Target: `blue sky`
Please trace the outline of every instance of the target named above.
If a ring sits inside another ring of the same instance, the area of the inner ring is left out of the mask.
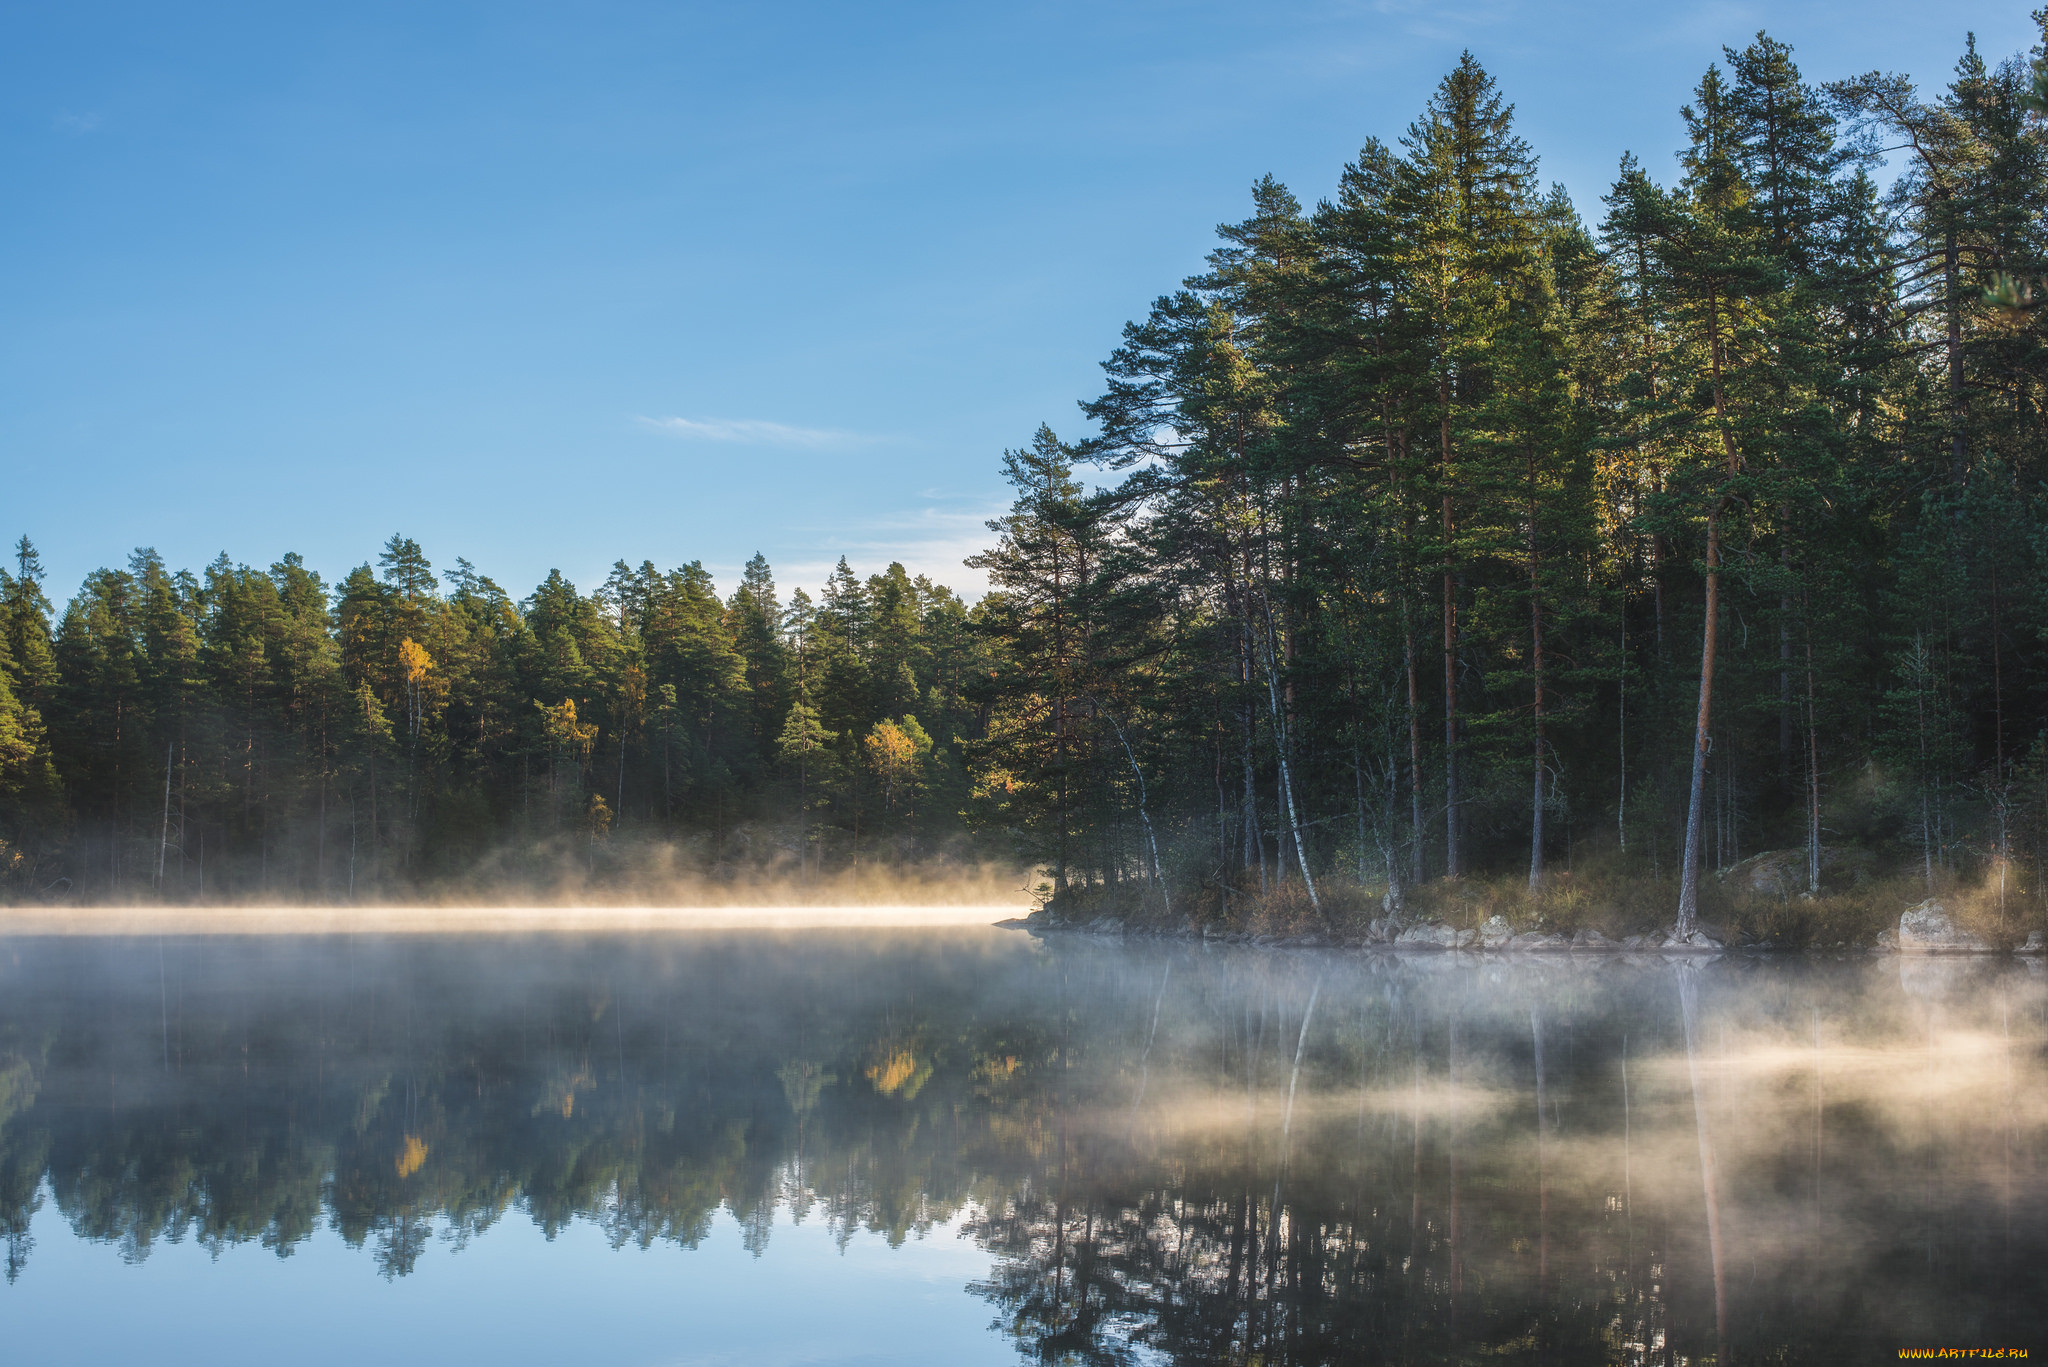
[[[784,585],[815,584],[841,553],[866,573],[894,559],[972,591],[960,561],[1004,502],[997,457],[1044,421],[1071,435],[1123,323],[1200,264],[1217,222],[1244,216],[1251,181],[1270,171],[1312,203],[1368,136],[1397,137],[1465,46],[1497,76],[1542,164],[1591,217],[1624,149],[1667,179],[1682,134],[1677,109],[1709,61],[1766,25],[1816,82],[1877,67],[1943,81],[1971,30],[1994,59],[2033,41],[2025,3],[1298,3],[728,4],[575,3],[117,4],[0,5],[0,533],[37,540],[60,602],[87,571],[146,544],[195,569],[218,554],[261,565],[292,549],[335,578],[402,530],[445,569],[461,554],[521,597],[553,566],[590,589],[615,559],[704,560],[723,584],[759,549]]]

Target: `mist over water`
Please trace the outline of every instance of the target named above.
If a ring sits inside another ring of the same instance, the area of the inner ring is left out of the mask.
[[[727,930],[872,929],[991,925],[1017,916],[1026,908],[1004,905],[866,902],[847,905],[815,904],[794,900],[777,904],[606,904],[584,905],[349,904],[276,906],[259,903],[199,906],[105,905],[86,908],[13,908],[0,910],[0,934],[57,936],[210,935],[285,934],[295,936],[322,935],[574,934]]]
[[[0,940],[0,1226],[7,1236],[3,1312],[44,1353],[163,1267],[229,1297],[279,1285],[337,1323],[372,1322],[424,1296],[436,1310],[397,1350],[401,1360],[469,1351],[455,1325],[490,1314],[476,1269],[509,1262],[566,1287],[652,1276],[674,1295],[624,1303],[579,1341],[620,1361],[691,1361],[692,1342],[741,1328],[756,1360],[1351,1361],[1867,1361],[1903,1346],[2048,1345],[2048,1105],[2042,972],[2015,962],[1722,958],[1708,963],[1327,953],[1055,938],[970,926],[605,931],[558,922],[535,934],[21,936]],[[137,1345],[214,1361],[263,1356],[260,1330],[206,1322],[198,1294],[166,1302]],[[674,1341],[647,1347],[663,1305],[716,1285]],[[872,1324],[821,1292],[793,1296],[790,1279],[858,1293]],[[547,1357],[544,1335],[493,1349],[501,1361]]]

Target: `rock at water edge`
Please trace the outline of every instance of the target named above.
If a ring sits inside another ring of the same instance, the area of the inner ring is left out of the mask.
[[[1938,900],[1930,899],[1906,910],[1900,917],[1896,942],[1903,952],[1985,952],[1992,948],[1985,942],[1958,929],[1944,906]]]

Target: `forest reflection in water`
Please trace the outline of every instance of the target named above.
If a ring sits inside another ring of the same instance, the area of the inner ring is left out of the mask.
[[[49,1203],[78,1239],[107,1241],[133,1261],[166,1239],[290,1249],[331,1228],[390,1278],[433,1276],[431,1260],[513,1218],[553,1233],[584,1219],[621,1245],[696,1247],[726,1209],[761,1249],[778,1213],[901,1239],[963,1218],[991,1270],[969,1288],[1026,1355],[1058,1361],[1855,1361],[1899,1346],[2048,1344],[2045,993],[2039,968],[2007,962],[1724,958],[1703,964],[1600,958],[1349,955],[1031,937],[997,930],[496,938],[17,939],[0,942],[0,1211],[10,1295],[29,1293],[37,1272],[30,1220]]]

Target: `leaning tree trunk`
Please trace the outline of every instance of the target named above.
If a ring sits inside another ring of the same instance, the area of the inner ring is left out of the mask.
[[[1712,688],[1717,656],[1718,616],[1721,569],[1720,521],[1728,495],[1725,490],[1718,492],[1707,516],[1706,572],[1702,656],[1686,830],[1675,938],[1685,940],[1699,929],[1698,892],[1706,763],[1710,739]],[[1709,287],[1710,350],[1713,403],[1723,451],[1726,476],[1732,480],[1738,469],[1738,457],[1727,422],[1723,376],[1723,351],[1719,323],[1719,299],[1716,289]]]
[[[1709,515],[1707,527],[1707,568],[1702,656],[1679,903],[1674,936],[1682,941],[1699,929],[1698,890],[1706,766],[1710,735],[1712,686],[1716,659],[1720,573],[1719,509]]]
[[[1124,749],[1138,789],[1138,808],[1148,845],[1154,881],[1160,891],[1165,915],[1171,917],[1170,894],[1167,887],[1154,828],[1149,816],[1148,791],[1143,774],[1124,730],[1112,713],[1091,697],[1090,702],[1111,725]]]

